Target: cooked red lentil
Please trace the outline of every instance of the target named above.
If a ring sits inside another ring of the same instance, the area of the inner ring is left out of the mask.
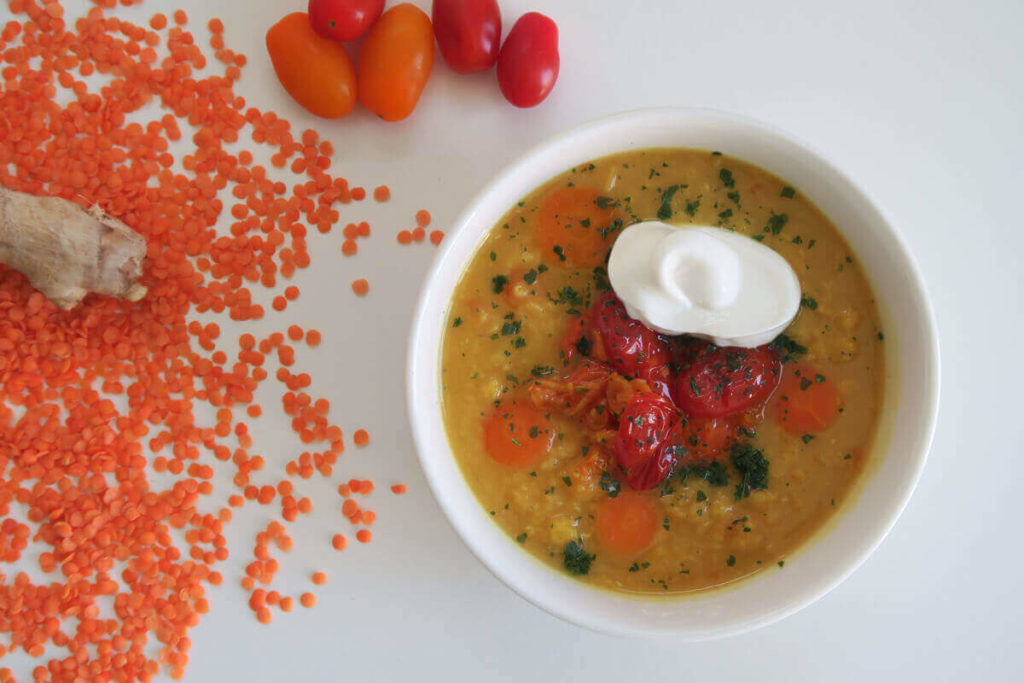
[[[736,159],[701,150],[651,149],[602,158],[567,171],[523,199],[493,228],[467,268],[451,302],[442,355],[442,392],[447,435],[465,476],[493,520],[532,555],[599,587],[632,592],[688,592],[711,588],[779,566],[841,506],[869,459],[883,385],[883,337],[872,293],[846,242],[828,218],[797,190],[767,172]],[[725,227],[762,241],[785,257],[799,275],[804,297],[800,314],[783,336],[769,346],[751,350],[721,348],[687,337],[665,339],[628,318],[609,287],[602,264],[621,227],[651,219]]]

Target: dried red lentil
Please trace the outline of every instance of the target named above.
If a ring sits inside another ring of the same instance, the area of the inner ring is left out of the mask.
[[[337,206],[365,198],[366,190],[330,173],[332,145],[309,130],[296,139],[287,120],[249,106],[233,90],[247,58],[224,47],[222,21],[208,21],[218,75],[198,74],[208,60],[187,29],[184,11],[153,15],[146,28],[108,15],[116,0],[98,0],[82,19],[66,22],[58,2],[9,0],[11,17],[0,35],[0,53],[8,64],[0,73],[0,183],[18,190],[60,196],[117,216],[147,238],[146,298],[136,304],[92,296],[70,313],[58,310],[16,273],[0,265],[0,469],[0,515],[9,515],[11,500],[25,507],[28,525],[10,518],[0,521],[0,559],[13,563],[30,547],[47,579],[37,585],[25,573],[0,578],[1,631],[11,640],[0,655],[20,648],[42,662],[32,673],[37,680],[149,680],[162,669],[178,679],[188,663],[189,631],[207,611],[206,586],[222,585],[223,576],[211,568],[229,556],[224,527],[248,502],[277,507],[286,522],[312,511],[312,501],[295,493],[293,479],[329,475],[344,448],[341,429],[327,420],[328,404],[307,394],[309,374],[293,374],[294,350],[279,331],[261,339],[242,333],[236,361],[217,347],[221,328],[189,319],[193,314],[222,315],[239,322],[263,319],[269,312],[254,301],[253,284],[274,290],[269,308],[279,312],[299,296],[298,287],[278,285],[312,262],[305,238],[312,226],[324,234],[339,220]],[[276,359],[281,366],[282,407],[307,450],[285,467],[289,478],[270,485],[243,418],[262,414],[252,398]],[[270,548],[286,553],[293,543],[282,522],[272,521],[258,535],[241,583],[258,621],[270,623],[272,606],[290,612],[294,599],[266,589],[280,567]],[[297,176],[290,187],[256,164],[251,150],[228,151],[245,136],[272,149],[274,173]],[[236,493],[220,492],[229,507],[217,507],[212,480],[219,468],[231,468]],[[375,514],[354,504],[348,517],[354,523],[372,524]],[[81,77],[96,73],[110,76],[101,92],[93,91]],[[154,120],[134,122],[152,102],[165,108]],[[98,599],[112,599],[116,618],[101,617]],[[204,403],[218,416],[211,427],[200,419]],[[304,332],[309,347],[321,343],[318,330]],[[369,224],[357,223],[354,237],[369,237]],[[150,482],[150,470],[161,473],[171,485]],[[297,325],[287,331],[292,342],[304,337]],[[352,480],[365,496],[373,482]],[[179,157],[170,151],[171,141],[187,147]],[[347,543],[339,533],[331,543],[340,551]],[[147,640],[161,645],[155,657],[147,651]],[[300,604],[314,605],[315,595],[303,593]],[[371,532],[360,528],[355,537],[365,543]]]

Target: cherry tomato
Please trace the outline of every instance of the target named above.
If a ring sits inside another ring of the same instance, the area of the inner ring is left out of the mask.
[[[670,474],[678,460],[676,442],[679,438],[679,416],[674,406],[666,399],[651,393],[642,392],[633,395],[620,419],[618,433],[612,444],[613,455],[624,472],[627,483],[635,490],[646,490],[654,487]]]
[[[344,42],[355,40],[363,36],[381,15],[386,0],[309,0],[308,9],[309,20],[316,32],[327,38]]]
[[[342,46],[317,34],[312,27],[306,13],[296,12],[286,16],[268,30],[266,37],[266,46],[277,77],[289,94],[301,105],[315,115],[326,118],[341,118],[350,113],[356,101],[356,75],[350,58]]]
[[[591,324],[600,340],[608,363],[620,374],[645,380],[656,393],[669,397],[671,376],[668,366],[671,360],[671,353],[664,339],[639,321],[629,317],[622,302],[612,293],[607,293],[596,301],[591,308]]]
[[[497,62],[501,35],[501,18],[497,0],[433,0],[432,15],[434,30],[442,55],[451,68],[458,73],[466,74],[490,69]]]
[[[387,121],[397,121],[408,117],[414,109],[430,74],[434,53],[434,38],[430,20],[424,12],[412,4],[403,3],[388,10],[370,30],[359,53],[358,66],[358,85],[359,99],[368,109]]]
[[[690,417],[715,418],[738,414],[762,404],[770,398],[782,378],[782,364],[775,352],[766,346],[753,349],[734,347],[716,347],[681,368],[677,378],[675,397],[677,405]]]
[[[529,12],[518,19],[509,33],[498,56],[497,72],[500,89],[507,100],[517,107],[526,108],[535,106],[544,100],[554,87],[559,71],[558,32],[557,25],[549,18],[537,12]]]

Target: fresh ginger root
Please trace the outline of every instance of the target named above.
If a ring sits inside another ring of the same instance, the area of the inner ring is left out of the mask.
[[[138,301],[146,294],[147,288],[138,283],[146,250],[145,239],[122,222],[105,214],[96,207],[88,211],[72,202],[56,197],[39,197],[0,186],[0,262],[22,273],[42,294],[65,311],[73,308],[90,292]]]

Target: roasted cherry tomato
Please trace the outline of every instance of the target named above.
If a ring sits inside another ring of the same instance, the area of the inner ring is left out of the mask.
[[[497,72],[500,89],[507,100],[515,106],[525,108],[536,106],[548,96],[557,80],[559,69],[558,32],[557,25],[549,18],[537,12],[529,12],[518,19],[509,33],[499,53],[497,65]]]
[[[310,0],[308,6],[309,20],[316,32],[327,38],[345,42],[355,40],[363,36],[381,15],[386,0]]]
[[[607,293],[593,304],[590,313],[592,326],[598,336],[608,363],[620,374],[645,380],[656,393],[669,397],[671,376],[668,366],[671,360],[671,354],[665,341],[662,337],[639,321],[629,317],[622,302],[612,293]]]
[[[652,488],[661,482],[674,468],[678,459],[676,443],[679,438],[679,414],[669,400],[651,393],[642,392],[633,395],[620,419],[618,433],[612,445],[613,455],[624,472],[627,483],[635,490],[643,490]]]
[[[288,93],[301,105],[315,115],[327,118],[340,118],[350,113],[356,101],[356,76],[351,60],[342,46],[317,34],[313,29],[306,14],[302,12],[295,12],[286,16],[268,30],[266,37],[266,46],[277,77]]]
[[[716,347],[681,368],[676,381],[675,399],[678,406],[690,417],[716,418],[737,414],[752,409],[768,400],[777,387],[782,377],[782,364],[776,353],[765,345],[754,349],[735,347]]]
[[[370,30],[360,51],[358,62],[358,85],[359,99],[368,109],[387,121],[399,121],[412,113],[424,88],[432,67],[434,51],[434,38],[430,20],[422,10],[408,3],[403,3],[388,10]]]
[[[497,61],[501,35],[501,18],[497,0],[433,0],[432,19],[437,41],[444,59],[454,71],[465,74],[490,69]]]

